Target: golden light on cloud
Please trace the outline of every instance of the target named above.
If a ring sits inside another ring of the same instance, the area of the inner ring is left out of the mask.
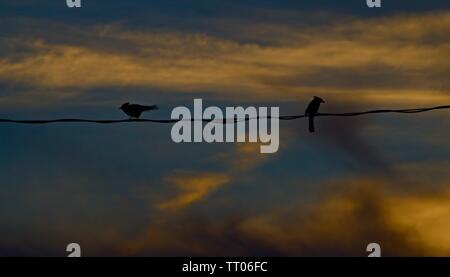
[[[18,59],[0,59],[0,79],[5,82],[22,83],[33,86],[37,89],[76,89],[81,91],[98,87],[122,87],[133,86],[177,92],[208,92],[224,97],[240,95],[249,95],[272,99],[288,99],[301,98],[312,93],[324,95],[337,94],[343,96],[364,96],[377,102],[435,102],[450,99],[448,91],[450,85],[445,75],[450,67],[450,42],[448,38],[450,14],[444,12],[439,14],[408,16],[397,16],[378,19],[346,21],[333,27],[315,27],[296,29],[288,26],[282,38],[271,32],[264,39],[269,42],[264,45],[211,36],[206,34],[169,32],[132,32],[118,27],[98,28],[95,37],[117,41],[117,50],[105,49],[100,45],[94,48],[81,45],[61,44],[52,44],[42,41],[26,42],[15,42],[31,49],[30,53]],[[242,32],[250,32],[255,27],[247,26]],[[126,43],[132,51],[121,48]]]
[[[338,182],[317,201],[305,203],[301,201],[273,208],[268,212],[224,216],[220,222],[197,219],[193,214],[169,219],[165,215],[151,224],[146,232],[140,237],[124,243],[126,255],[139,255],[145,253],[166,253],[168,248],[179,249],[179,253],[186,255],[251,255],[253,249],[263,249],[268,255],[283,256],[324,256],[367,256],[366,245],[375,241],[382,246],[382,256],[446,256],[450,254],[450,242],[448,235],[450,228],[448,221],[450,214],[450,190],[444,189],[428,194],[398,194],[387,187],[395,185],[384,179],[366,179],[362,178]]]
[[[250,171],[256,167],[269,159],[267,155],[260,155],[259,143],[237,143],[232,152],[228,154],[219,154],[214,156],[211,160],[225,165],[227,169],[219,173],[213,171],[185,172],[177,172],[173,173],[166,178],[170,185],[174,185],[178,190],[178,195],[157,205],[161,210],[176,211],[186,208],[193,204],[206,199],[216,190],[221,187],[230,183],[243,174]]]
[[[395,197],[388,199],[389,213],[392,224],[413,230],[417,236],[417,240],[425,245],[429,255],[440,256],[446,256],[450,255],[450,238],[448,234],[450,233],[450,190],[441,192],[439,195],[431,194],[433,195],[402,197]]]
[[[175,185],[181,192],[178,196],[160,204],[159,207],[164,210],[177,210],[185,207],[195,202],[199,201],[208,195],[213,191],[222,186],[230,181],[230,179],[227,175],[219,173],[191,174],[184,173],[177,175],[173,175],[168,178],[169,183]]]
[[[354,255],[359,252],[364,255],[364,243],[376,242],[382,245],[386,255],[403,256],[446,256],[450,254],[450,241],[448,237],[450,230],[450,224],[448,219],[450,215],[450,193],[449,189],[424,195],[414,195],[395,194],[386,190],[386,181],[381,179],[377,181],[362,180],[349,182],[335,187],[341,191],[331,191],[323,200],[306,207],[299,207],[294,211],[280,210],[268,215],[263,215],[248,219],[241,226],[243,232],[252,234],[286,255],[294,255],[317,248],[317,253],[324,249],[341,251],[345,255]]]

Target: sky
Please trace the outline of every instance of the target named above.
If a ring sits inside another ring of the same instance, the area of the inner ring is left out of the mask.
[[[170,138],[171,124],[136,124],[102,125],[85,123],[41,125],[0,124],[0,256],[64,256],[67,243],[78,242],[86,256],[367,256],[366,245],[373,242],[380,243],[384,256],[450,256],[450,183],[449,110],[418,114],[383,114],[348,118],[324,117],[316,119],[316,133],[309,134],[306,119],[280,122],[280,148],[276,154],[260,154],[258,143],[174,144]],[[245,0],[239,1],[198,0],[144,1],[82,1],[82,9],[68,9],[63,0],[20,0],[0,2],[0,118],[15,119],[87,118],[92,119],[127,119],[118,108],[124,103],[157,104],[161,109],[145,114],[145,118],[169,118],[173,108],[181,105],[192,107],[194,98],[202,98],[205,106],[277,106],[281,115],[303,114],[308,102],[316,95],[325,99],[321,112],[348,112],[372,109],[429,107],[450,104],[450,3],[446,1],[383,1],[382,9],[368,9],[364,0],[334,1]]]

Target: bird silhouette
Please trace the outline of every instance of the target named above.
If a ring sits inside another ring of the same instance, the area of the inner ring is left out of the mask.
[[[120,107],[120,108],[123,112],[129,116],[130,116],[130,119],[139,119],[139,118],[143,112],[147,111],[154,110],[158,109],[158,106],[154,105],[149,106],[145,106],[136,104],[131,104],[128,102],[124,104]]]
[[[326,102],[321,98],[316,96],[314,96],[313,100],[310,102],[305,111],[305,116],[308,116],[309,118],[309,132],[313,132],[315,131],[314,124],[314,116],[317,114],[321,104]]]

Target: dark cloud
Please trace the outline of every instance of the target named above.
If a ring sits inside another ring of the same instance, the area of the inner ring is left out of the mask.
[[[387,159],[384,155],[373,143],[367,130],[371,123],[371,119],[366,117],[354,117],[352,118],[316,118],[318,128],[321,128],[315,137],[315,141],[326,145],[330,145],[335,147],[347,154],[354,159],[356,163],[365,167],[377,174],[381,173],[387,176],[393,177],[394,173]],[[354,102],[347,102],[344,104],[335,103],[331,102],[327,107],[327,110],[331,110],[339,112],[358,110],[366,110],[366,106],[362,100],[360,104],[356,99]]]

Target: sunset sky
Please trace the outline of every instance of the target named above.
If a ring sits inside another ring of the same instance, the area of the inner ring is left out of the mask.
[[[259,144],[241,143],[213,144],[174,144],[170,138],[171,124],[131,123],[115,125],[86,124],[18,125],[0,123],[0,256],[64,256],[67,243],[79,242],[84,256],[366,256],[366,244],[378,242],[385,256],[450,256],[450,110],[411,115],[385,114],[346,118],[324,117],[316,119],[316,133],[308,134],[307,119],[280,122],[280,148],[276,154],[260,154]],[[52,119],[61,118],[128,119],[118,108],[125,102],[159,105],[160,110],[145,114],[145,118],[169,118],[173,108],[182,105],[192,107],[194,98],[202,98],[205,106],[279,106],[281,115],[303,114],[309,101],[316,95],[325,99],[321,112],[346,112],[391,108],[412,108],[450,105],[450,2],[446,0],[408,0],[384,1],[382,9],[368,9],[364,0],[335,1],[271,0],[156,0],[150,1],[82,0],[82,9],[68,9],[64,0],[20,0],[0,2],[0,119]]]

